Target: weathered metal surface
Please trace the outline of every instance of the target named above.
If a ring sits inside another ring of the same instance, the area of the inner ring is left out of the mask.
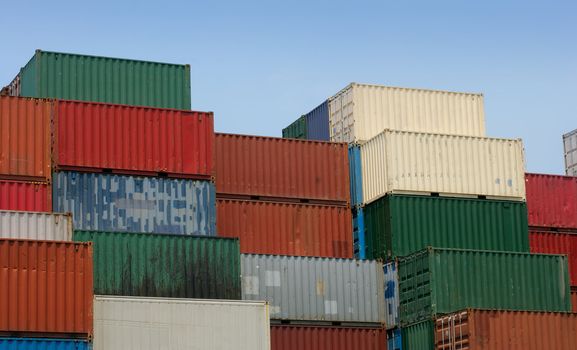
[[[70,214],[49,213],[20,211],[2,211],[0,213],[0,238],[17,239],[72,241],[72,218]]]
[[[383,267],[385,283],[385,292],[384,290],[385,303],[386,327],[389,329],[397,327],[400,325],[399,320],[399,287],[398,270],[397,261],[385,263]]]
[[[369,328],[326,327],[309,326],[273,325],[271,328],[271,350],[374,350],[386,350],[386,331],[382,328],[373,329]]]
[[[558,254],[566,255],[568,259],[568,265],[571,284],[573,286],[577,286],[577,233],[573,233],[551,232],[531,230],[530,233],[530,246],[531,252],[535,253]]]
[[[32,338],[20,337],[16,338],[12,337],[0,337],[0,350],[88,350],[92,349],[91,343],[86,340],[75,339],[45,338]]]
[[[72,212],[75,229],[84,230],[118,231],[205,235],[215,235],[215,198],[214,185],[207,181],[129,176],[106,174],[70,172],[59,172],[54,174],[53,206],[56,212]]]
[[[0,180],[0,210],[9,210],[32,211],[48,212],[52,211],[52,186],[48,183],[25,182],[19,181],[10,181]]]
[[[74,241],[93,241],[94,251],[94,289],[96,294],[135,296],[168,297],[221,299],[241,299],[239,242],[235,239],[137,233],[82,231],[74,231]]]
[[[402,339],[402,350],[434,350],[434,337],[435,335],[434,322],[431,320],[424,321],[405,326],[401,329]]]
[[[366,259],[367,254],[366,237],[366,231],[364,209],[361,207],[357,207],[352,209],[353,227],[353,249],[355,258],[360,259]]]
[[[300,257],[273,255],[255,255],[241,254],[242,300],[266,300],[270,305],[270,315],[272,319],[288,320],[356,322],[384,324],[386,320],[383,269],[382,264],[375,261],[343,259]]]
[[[306,120],[304,116],[301,116],[284,129],[283,127],[282,134],[283,138],[303,139],[307,139],[307,131]]]
[[[577,229],[577,177],[564,176],[540,174],[526,174],[527,203],[530,226],[544,228]]]
[[[402,335],[401,330],[400,328],[396,328],[387,331],[387,344],[388,342],[387,350],[402,350]]]

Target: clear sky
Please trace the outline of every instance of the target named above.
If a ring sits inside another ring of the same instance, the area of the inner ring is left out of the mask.
[[[181,1],[27,1],[2,1],[0,20],[2,27],[0,63],[0,85],[7,85],[37,49],[192,64],[192,109],[215,111],[216,130],[225,132],[280,136],[283,127],[353,81],[398,86],[484,93],[488,136],[524,139],[528,171],[563,174],[564,165],[561,134],[577,128],[577,1],[346,1]]]

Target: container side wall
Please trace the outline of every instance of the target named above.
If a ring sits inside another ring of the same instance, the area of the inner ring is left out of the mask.
[[[433,321],[426,320],[422,322],[410,325],[402,328],[402,350],[434,350],[434,325]]]
[[[72,217],[66,214],[14,211],[0,211],[0,238],[17,239],[47,240],[64,241],[72,241]]]
[[[566,175],[571,176],[577,176],[577,130],[576,130],[564,135],[563,138],[565,158]]]
[[[283,138],[302,139],[307,139],[307,130],[306,119],[302,116],[301,116],[287,127],[282,130],[282,134]]]
[[[396,328],[387,331],[387,344],[388,342],[387,350],[402,350],[402,337],[401,330],[400,328]]]
[[[353,244],[354,256],[358,259],[362,260],[367,258],[367,252],[366,254],[367,247],[365,233],[366,235],[365,224],[365,219],[364,210],[362,207],[352,208],[353,228]]]
[[[577,177],[572,177],[552,175],[534,174],[526,174],[527,202],[529,217],[529,225],[533,227],[573,229],[577,229]]]
[[[359,206],[363,204],[362,179],[361,161],[360,154],[360,149],[358,145],[350,145],[348,150],[349,156],[349,167],[350,187],[351,207]]]
[[[310,112],[305,115],[307,131],[306,134],[306,138],[310,140],[330,141],[329,124],[328,105],[328,101],[325,101]]]
[[[73,339],[29,338],[20,337],[18,338],[8,337],[6,338],[0,338],[0,350],[88,350],[92,349],[91,342],[84,340]]]
[[[271,350],[291,350],[295,349],[304,350],[385,350],[387,347],[386,333],[384,329],[332,327],[273,325],[271,328]]]
[[[532,230],[530,233],[530,238],[531,252],[535,253],[558,254],[567,255],[571,286],[577,286],[577,234],[537,231]]]
[[[45,183],[36,183],[28,182],[8,181],[0,180],[0,210],[36,211],[39,212],[48,212],[52,211],[52,206],[51,195],[52,185]]]
[[[384,295],[385,297],[385,301],[386,327],[389,329],[394,328],[399,326],[399,283],[397,266],[397,262],[389,262],[384,265],[385,287]]]

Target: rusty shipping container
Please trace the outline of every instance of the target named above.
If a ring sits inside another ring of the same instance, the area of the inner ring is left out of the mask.
[[[211,180],[213,176],[213,158],[214,136],[212,113],[142,107],[73,101],[56,101],[55,106],[55,118],[54,157],[55,167],[61,170],[93,171],[100,172],[104,170],[119,174],[160,175],[166,174],[171,177],[191,178]]]
[[[384,328],[359,328],[316,326],[273,325],[271,326],[271,350],[375,350],[387,350],[387,345],[386,332]]]
[[[570,350],[577,349],[577,314],[565,313],[514,311],[516,312],[497,310],[478,310],[470,309],[437,318],[435,324],[435,350],[451,350],[455,349],[472,350],[490,349],[495,350],[539,350],[543,349]]]
[[[48,183],[26,182],[18,181],[0,180],[0,210],[36,211],[43,212],[48,212],[52,211],[52,186]]]
[[[216,192],[221,198],[225,195],[242,195],[252,199],[256,197],[287,198],[298,200],[323,201],[346,205],[349,201],[349,177],[348,152],[346,144],[302,140],[217,133],[215,145],[216,163]]]
[[[346,258],[353,258],[352,243],[352,221],[350,209],[336,206],[269,202],[217,199],[217,231],[219,236],[232,237],[239,237],[241,253]]]
[[[526,187],[528,214],[529,226],[544,228],[577,229],[577,177],[539,174],[526,174]]]
[[[50,181],[51,175],[51,102],[47,100],[1,96],[0,101],[0,178],[36,181]]]
[[[558,254],[567,255],[570,280],[571,286],[577,286],[577,233],[569,233],[551,232],[530,230],[530,249],[532,253]]]
[[[0,239],[0,332],[34,333],[43,335],[64,334],[83,337],[91,336],[93,328],[93,278],[92,245],[88,243],[80,243],[48,241],[18,240]]]

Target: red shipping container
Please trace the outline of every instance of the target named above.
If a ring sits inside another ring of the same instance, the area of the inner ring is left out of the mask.
[[[54,149],[55,167],[60,170],[93,171],[99,172],[105,169],[114,173],[156,176],[160,173],[173,177],[203,179],[213,179],[214,134],[212,113],[97,103],[61,100],[56,102],[54,122],[55,126]]]
[[[52,211],[51,185],[47,183],[43,183],[25,182],[0,180],[0,210],[34,211],[44,212],[48,212]]]
[[[63,334],[83,336],[91,336],[93,332],[93,264],[92,243],[21,240],[2,239],[0,243],[0,332],[18,332],[24,334],[32,333],[36,336]]]
[[[52,104],[49,100],[1,96],[0,101],[0,178],[34,181],[50,181],[51,175],[51,116]]]
[[[537,174],[526,174],[526,189],[529,227],[572,229],[577,229],[577,177]]]
[[[226,237],[239,237],[241,253],[284,255],[347,258],[353,258],[352,243],[352,221],[350,209],[336,206],[252,201],[217,199],[217,229],[218,235]]]
[[[570,282],[572,286],[577,286],[577,234],[573,233],[562,233],[530,230],[530,249],[532,253],[558,254],[567,255],[569,268]]]
[[[347,145],[343,143],[336,143],[289,139],[216,133],[215,146],[216,172],[216,187],[217,195],[243,195],[251,198],[245,199],[263,199],[253,197],[267,197],[273,199],[290,198],[300,200],[326,201],[326,203],[347,205],[350,199],[348,154]]]
[[[314,326],[278,325],[271,325],[271,350],[387,350],[387,340],[385,328],[360,328],[338,327]]]
[[[572,311],[573,313],[577,313],[577,288],[572,288],[571,291],[571,297]]]

